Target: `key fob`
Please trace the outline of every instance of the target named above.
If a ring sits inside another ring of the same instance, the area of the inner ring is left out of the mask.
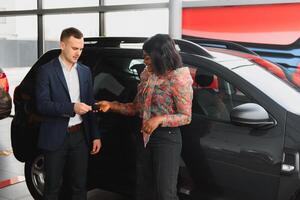
[[[96,104],[93,104],[92,106],[92,110],[95,111],[99,111],[100,106]]]

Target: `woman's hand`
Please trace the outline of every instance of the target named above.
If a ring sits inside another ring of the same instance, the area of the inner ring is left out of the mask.
[[[105,112],[109,111],[112,107],[112,102],[106,101],[100,101],[94,104],[99,105],[99,110],[97,111],[101,112]]]
[[[144,123],[142,128],[141,131],[144,134],[149,134],[149,135],[153,133],[153,132],[163,121],[163,117],[161,116],[156,116],[151,118],[145,122]]]

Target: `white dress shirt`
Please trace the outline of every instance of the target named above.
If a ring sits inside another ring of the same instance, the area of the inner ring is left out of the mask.
[[[67,85],[69,93],[71,100],[71,102],[75,103],[80,102],[80,87],[78,74],[77,69],[77,63],[73,64],[75,65],[71,67],[71,70],[68,70],[67,66],[64,63],[60,56],[59,55],[59,60],[62,67],[62,68]],[[75,116],[70,118],[68,125],[68,127],[79,124],[82,122],[82,118],[79,114],[75,114]]]

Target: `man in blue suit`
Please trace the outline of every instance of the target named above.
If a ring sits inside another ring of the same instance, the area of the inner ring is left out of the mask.
[[[58,199],[64,169],[68,173],[69,181],[71,184],[71,196],[67,199],[78,200],[86,200],[86,181],[88,160],[89,148],[91,142],[91,154],[97,154],[101,147],[101,142],[99,133],[96,127],[95,119],[91,106],[94,102],[92,90],[92,76],[89,68],[77,62],[80,56],[84,46],[83,35],[78,29],[71,27],[62,31],[60,39],[60,44],[61,52],[59,57],[40,67],[37,78],[36,89],[36,95],[37,109],[39,113],[45,116],[45,120],[41,123],[38,143],[39,147],[43,150],[45,158],[45,177],[44,200],[53,200]]]

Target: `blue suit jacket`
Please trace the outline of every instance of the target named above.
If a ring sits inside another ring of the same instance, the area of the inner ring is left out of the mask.
[[[48,63],[40,67],[37,75],[36,90],[36,97],[37,109],[39,113],[45,116],[45,120],[41,122],[38,143],[39,147],[46,150],[56,150],[62,145],[67,134],[68,123],[70,118],[75,116],[74,105],[71,101],[67,85],[60,62],[57,57]],[[88,105],[92,105],[94,101],[92,90],[92,78],[90,70],[88,67],[78,63],[77,65],[77,69],[80,85],[80,100]],[[85,132],[88,145],[92,139],[100,138],[100,134],[96,127],[95,114],[91,112],[86,113],[88,114],[82,115]]]

